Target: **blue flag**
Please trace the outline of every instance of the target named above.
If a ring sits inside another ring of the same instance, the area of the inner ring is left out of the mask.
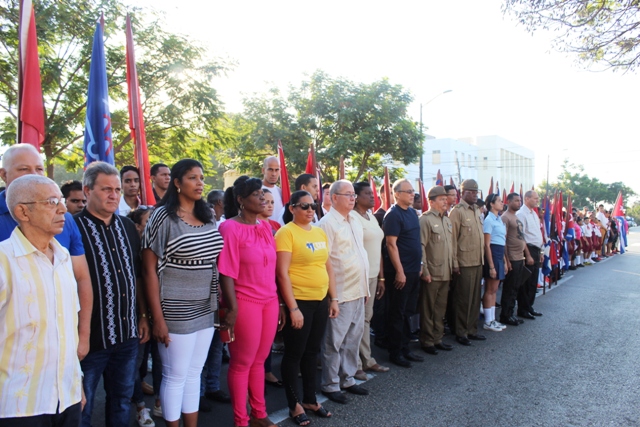
[[[89,80],[83,150],[85,154],[85,167],[94,161],[104,161],[114,166],[114,160],[111,130],[111,120],[108,102],[108,88],[102,26],[98,22],[94,35]]]

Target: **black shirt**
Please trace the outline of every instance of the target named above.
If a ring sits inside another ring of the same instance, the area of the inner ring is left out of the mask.
[[[394,203],[385,215],[383,223],[383,228],[385,236],[397,236],[396,244],[398,248],[400,260],[405,273],[415,273],[421,271],[422,248],[421,248],[419,219],[415,210],[411,207],[403,209]],[[385,243],[383,247],[384,271],[394,271],[395,269],[388,254],[385,238]]]
[[[90,352],[106,349],[130,339],[138,337],[137,324],[136,281],[140,274],[140,239],[134,224],[130,219],[114,214],[111,222],[108,226],[101,220],[89,213],[86,208],[74,216],[82,238],[92,283],[93,293],[93,309],[91,321]]]

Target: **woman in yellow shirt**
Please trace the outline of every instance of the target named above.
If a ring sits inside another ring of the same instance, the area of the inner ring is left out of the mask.
[[[286,320],[283,330],[285,349],[281,366],[282,379],[291,416],[298,425],[306,426],[311,423],[304,410],[311,410],[318,416],[327,418],[333,415],[317,403],[315,393],[316,362],[328,317],[337,317],[339,310],[335,281],[329,260],[328,240],[323,230],[311,224],[317,207],[310,194],[305,191],[297,191],[291,195],[290,204],[288,208],[293,215],[293,220],[278,231],[275,236],[277,249],[277,279],[283,313]],[[301,373],[303,385],[302,401],[298,398],[297,373]]]

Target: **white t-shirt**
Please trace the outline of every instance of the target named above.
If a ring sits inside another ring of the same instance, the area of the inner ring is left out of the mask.
[[[280,187],[276,186],[270,187],[263,185],[262,188],[270,191],[274,198],[274,207],[273,214],[268,218],[275,221],[279,221],[279,219],[282,215],[282,211],[284,206],[282,199],[282,191]]]
[[[608,229],[609,220],[606,216],[604,212],[598,212],[596,215],[596,217],[601,223],[605,229]]]
[[[133,209],[127,204],[125,200],[124,195],[122,195],[120,201],[118,210],[118,214],[122,216],[127,216]]]

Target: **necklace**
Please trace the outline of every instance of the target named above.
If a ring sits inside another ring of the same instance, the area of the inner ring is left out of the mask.
[[[255,223],[248,222],[243,216],[241,211],[238,215],[238,216],[243,223],[249,225],[255,225],[259,224],[259,220],[257,219],[256,218]]]
[[[364,213],[359,210],[358,208],[354,208],[354,210],[364,218],[368,220],[369,220],[369,217],[367,212],[365,209]]]

